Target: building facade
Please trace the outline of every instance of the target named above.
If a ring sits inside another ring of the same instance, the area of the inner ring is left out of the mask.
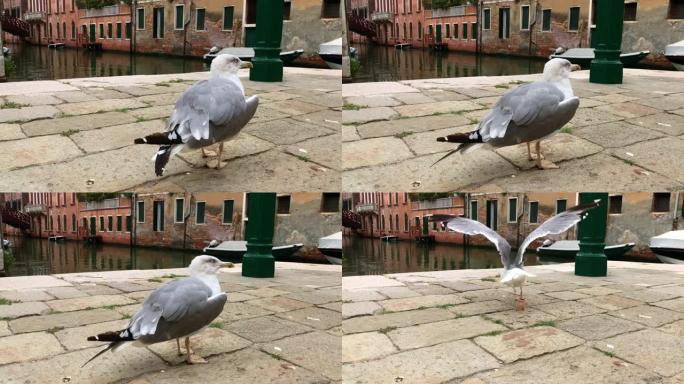
[[[81,201],[79,208],[79,239],[84,239],[90,237],[97,237],[99,241],[106,243],[125,244],[132,244],[132,239],[131,234],[133,229],[132,216],[132,198],[130,194],[115,197],[102,200],[88,201]]]
[[[107,50],[130,51],[133,31],[132,26],[132,8],[124,2],[116,5],[108,6],[98,9],[82,9],[78,11],[79,16],[78,35],[78,46],[82,46],[85,44],[99,44],[103,49]]]

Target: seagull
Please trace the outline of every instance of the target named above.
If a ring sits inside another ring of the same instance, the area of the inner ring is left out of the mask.
[[[152,344],[175,339],[180,356],[180,338],[185,338],[186,354],[186,360],[188,364],[203,363],[207,361],[195,361],[191,358],[190,337],[207,327],[221,312],[227,300],[227,293],[220,291],[220,286],[217,275],[222,267],[234,267],[231,262],[223,262],[214,257],[206,255],[195,256],[189,267],[190,277],[172,281],[157,289],[146,299],[141,308],[131,319],[127,327],[118,331],[111,331],[88,337],[88,341],[111,342],[108,346],[86,362],[84,366],[108,350],[116,351],[129,343],[140,344]]]
[[[238,76],[239,69],[252,67],[252,63],[243,61],[233,55],[220,53],[211,63],[209,79],[198,82],[185,91],[177,101],[168,123],[167,131],[135,139],[134,144],[146,144],[161,145],[153,158],[155,162],[155,172],[157,176],[162,176],[169,159],[186,147],[191,149],[202,148],[203,158],[209,155],[203,148],[220,142],[215,167],[211,166],[212,160],[208,164],[213,168],[220,169],[226,165],[221,162],[224,141],[236,136],[255,114],[259,101],[257,96],[252,96],[246,99],[244,88]]]
[[[435,162],[434,165],[451,155],[460,151],[466,153],[475,148],[485,144],[491,147],[502,147],[515,145],[525,142],[528,146],[528,160],[533,161],[528,143],[536,141],[536,166],[543,170],[540,140],[556,132],[572,119],[579,105],[579,98],[574,96],[569,77],[571,71],[578,70],[579,66],[571,64],[567,59],[554,58],[545,63],[542,80],[520,86],[504,94],[479,124],[477,129],[471,132],[453,134],[437,138],[438,142],[460,143],[460,145]]]
[[[573,207],[547,220],[528,235],[518,249],[515,260],[511,260],[511,247],[507,241],[496,232],[478,221],[450,215],[433,215],[429,220],[444,222],[449,230],[469,235],[483,235],[495,245],[500,255],[504,268],[501,274],[501,283],[513,287],[514,295],[518,295],[516,287],[521,291],[517,299],[523,303],[523,286],[527,278],[535,276],[523,269],[525,250],[532,242],[541,237],[563,233],[585,218],[588,210],[597,207],[600,200],[595,200],[594,202]]]

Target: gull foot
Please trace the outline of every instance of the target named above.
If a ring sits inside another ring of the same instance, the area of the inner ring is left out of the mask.
[[[199,364],[206,364],[209,362],[200,356],[193,354],[192,354],[186,359],[186,363],[190,365]]]
[[[550,161],[546,160],[542,160],[537,166],[537,168],[542,169],[559,169],[559,166]]]
[[[206,158],[209,157],[214,157],[218,154],[217,153],[216,151],[208,150],[202,150],[202,157]]]
[[[516,308],[515,306],[516,311],[525,311],[527,308],[527,304],[525,299],[521,298],[517,298],[515,299],[516,303]]]

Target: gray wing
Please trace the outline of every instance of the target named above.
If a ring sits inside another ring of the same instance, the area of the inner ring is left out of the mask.
[[[167,322],[177,322],[190,313],[191,314],[199,311],[211,296],[211,290],[208,286],[198,279],[194,278],[187,278],[185,279],[175,280],[155,290],[145,301],[142,307],[131,319],[129,327],[134,339],[147,335],[152,335],[156,332],[158,324],[163,320]]]
[[[518,249],[516,258],[513,265],[519,267],[523,266],[523,256],[526,249],[534,240],[552,234],[560,234],[568,230],[576,224],[586,217],[587,211],[598,206],[598,200],[591,203],[579,205],[571,208],[553,217],[542,224],[526,237],[522,244]]]
[[[456,217],[446,221],[446,227],[453,231],[469,235],[483,235],[491,242],[495,245],[501,257],[502,263],[506,269],[510,264],[510,254],[511,248],[507,241],[496,232],[480,222],[460,217]],[[433,221],[438,221],[446,216],[436,215]]]
[[[222,78],[212,77],[211,79],[198,82],[185,91],[177,101],[173,112],[169,121],[168,130],[171,131],[175,129],[185,144],[191,139],[198,140],[207,140],[214,139],[213,127],[224,125],[232,120],[244,120],[244,114],[247,109],[246,101],[241,89],[233,83]]]
[[[546,81],[540,81],[518,87],[504,94],[478,126],[478,130],[484,142],[494,139],[504,137],[510,122],[521,128],[534,122],[547,119],[557,111],[564,98],[563,93],[556,87]]]

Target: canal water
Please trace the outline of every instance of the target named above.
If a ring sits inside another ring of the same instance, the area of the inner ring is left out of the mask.
[[[511,56],[487,55],[480,55],[463,52],[434,52],[427,49],[414,49],[400,50],[393,47],[370,44],[352,44],[357,50],[360,67],[353,75],[353,82],[366,82],[393,81],[429,78],[512,75],[541,73],[546,60],[542,59]]]
[[[377,275],[381,274],[466,269],[486,269],[502,267],[500,256],[495,248],[477,247],[466,247],[455,244],[422,244],[406,241],[388,242],[356,236],[343,238],[343,276],[366,275]],[[540,257],[533,251],[527,251],[524,265],[550,264],[570,261],[563,259]]]
[[[74,241],[55,242],[44,239],[21,237],[8,237],[12,244],[10,250],[13,261],[10,265],[5,265],[7,276],[41,275],[80,272],[143,269],[186,268],[192,259],[200,253],[196,251],[189,251],[143,247],[132,247],[121,245],[103,244],[95,245]]]
[[[140,54],[132,55],[126,52],[102,51],[97,52],[71,48],[57,49],[49,49],[45,46],[41,46],[25,44],[6,44],[12,53],[5,57],[10,59],[11,63],[6,65],[8,81],[48,80],[74,78],[114,76],[180,73],[204,71],[208,69],[202,60],[198,58],[189,58]]]

